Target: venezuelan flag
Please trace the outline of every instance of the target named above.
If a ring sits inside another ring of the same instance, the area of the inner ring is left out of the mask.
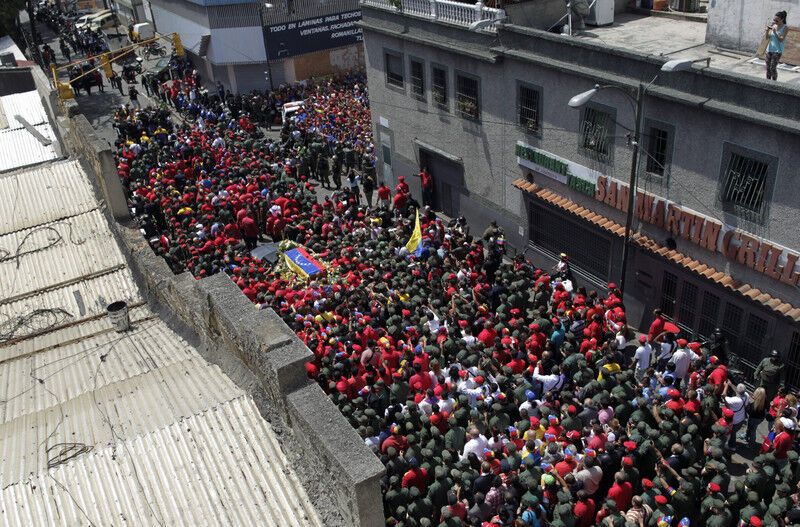
[[[416,216],[415,227],[409,240],[406,245],[406,247],[410,254],[412,254],[418,257],[421,255],[423,248],[421,230],[419,216],[419,210],[416,210]]]
[[[293,270],[298,275],[307,278],[318,274],[325,271],[325,266],[315,259],[302,247],[296,247],[283,253],[286,262],[289,268]]]

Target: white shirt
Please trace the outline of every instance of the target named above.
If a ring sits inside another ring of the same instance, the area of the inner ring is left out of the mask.
[[[590,495],[594,494],[598,489],[603,476],[602,468],[595,466],[578,471],[575,475],[576,480],[584,482],[584,490]]]
[[[649,343],[645,343],[637,348],[635,352],[634,359],[637,364],[636,369],[640,371],[645,371],[649,367],[652,355],[652,348]]]
[[[555,389],[560,389],[563,384],[563,380],[561,374],[555,374],[543,375],[539,374],[539,370],[538,365],[534,371],[532,377],[543,384],[543,393],[547,393]]]
[[[483,459],[483,454],[485,449],[488,449],[489,445],[488,441],[482,434],[477,437],[469,440],[465,445],[461,456],[461,460],[466,459],[470,453],[475,453],[479,459]]]
[[[675,377],[679,379],[683,379],[685,378],[691,363],[691,357],[686,349],[680,348],[675,351],[669,362],[676,364],[675,365]]]
[[[660,353],[658,357],[660,359],[665,359],[669,358],[673,348],[673,344],[665,342],[663,344],[662,342],[660,349]]]
[[[732,424],[736,425],[742,422],[746,419],[746,408],[748,401],[747,393],[742,396],[737,395],[725,397],[725,402],[729,409],[734,412]]]

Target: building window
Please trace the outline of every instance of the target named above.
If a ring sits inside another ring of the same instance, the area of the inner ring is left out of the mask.
[[[724,311],[721,329],[731,347],[734,348],[739,338],[741,322],[743,314],[743,310],[734,304],[727,303]]]
[[[681,290],[681,297],[677,322],[690,329],[694,327],[698,290],[697,286],[690,282],[684,280]]]
[[[610,159],[612,138],[611,131],[613,120],[612,114],[592,106],[588,106],[584,108],[583,117],[580,128],[580,145],[588,156],[602,162],[606,162]]]
[[[479,82],[477,78],[460,74],[456,74],[456,100],[457,114],[465,119],[478,120],[480,115],[480,99]]]
[[[386,81],[388,85],[400,88],[404,88],[404,72],[402,56],[392,52],[387,51],[385,54],[385,59]]]
[[[662,295],[660,308],[667,317],[673,317],[677,293],[677,276],[665,270],[662,282]]]
[[[787,368],[785,378],[786,384],[794,389],[800,388],[800,332],[793,332],[787,356],[785,357]]]
[[[520,84],[518,92],[518,123],[526,133],[535,134],[539,132],[541,124],[540,101],[541,90],[530,85]]]
[[[720,301],[719,297],[707,291],[704,292],[702,300],[698,326],[698,333],[702,336],[707,338],[711,336],[717,324],[717,319],[719,311]]]
[[[529,232],[530,240],[534,245],[555,256],[563,251],[568,254],[571,264],[604,282],[608,281],[611,252],[611,243],[609,239],[601,236],[595,230],[591,229],[549,209],[536,205],[532,201],[529,205]]]
[[[425,100],[424,63],[415,59],[410,59],[410,85],[412,98],[413,97],[420,100]]]
[[[747,319],[746,331],[743,337],[742,345],[739,348],[739,355],[744,359],[756,364],[760,361],[764,353],[766,344],[768,340],[768,321],[754,314],[750,313]]]
[[[448,94],[448,83],[447,70],[443,68],[432,65],[431,90],[433,101],[437,108],[448,111],[449,107]]]
[[[644,154],[646,158],[645,166],[647,175],[650,180],[655,180],[663,183],[667,179],[672,155],[674,132],[674,127],[663,123],[646,123],[647,135],[644,139],[643,143],[646,147]]]
[[[768,207],[777,166],[777,158],[758,152],[749,150],[729,143],[724,144],[722,169],[718,194],[721,208],[727,212],[732,213],[745,220],[760,224],[764,222],[768,215]]]

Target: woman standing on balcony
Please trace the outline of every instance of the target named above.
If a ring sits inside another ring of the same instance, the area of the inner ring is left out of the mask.
[[[766,27],[766,36],[769,40],[766,52],[766,76],[768,80],[777,80],[777,68],[780,59],[785,47],[784,42],[787,32],[786,19],[787,15],[786,11],[780,11],[775,14],[772,25]]]

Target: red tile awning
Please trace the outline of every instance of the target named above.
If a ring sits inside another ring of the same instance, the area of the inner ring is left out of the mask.
[[[669,249],[659,244],[653,239],[641,234],[634,233],[631,238],[634,243],[656,255],[671,261],[704,278],[712,281],[730,290],[738,293],[750,300],[791,319],[796,322],[800,322],[800,309],[746,283],[741,283],[728,274],[717,270],[676,250]],[[597,225],[603,229],[620,237],[624,236],[625,230],[624,226],[619,224],[545,188],[520,178],[514,181],[513,186],[546,202],[589,222]]]

